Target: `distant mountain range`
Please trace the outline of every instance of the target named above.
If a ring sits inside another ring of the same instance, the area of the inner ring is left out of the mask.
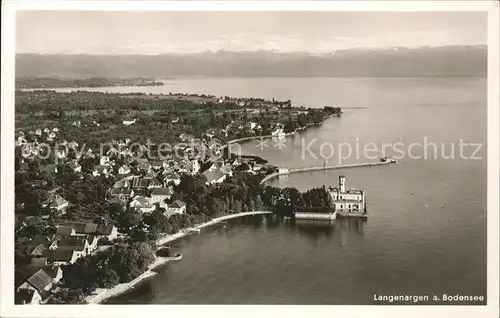
[[[118,78],[144,77],[149,78],[205,76],[222,77],[487,77],[487,46],[446,46],[441,47],[373,49],[352,49],[323,54],[315,54],[299,52],[291,53],[282,53],[274,51],[229,52],[225,51],[184,54],[136,55],[61,55],[16,54],[16,77],[40,77],[85,78],[93,77]]]

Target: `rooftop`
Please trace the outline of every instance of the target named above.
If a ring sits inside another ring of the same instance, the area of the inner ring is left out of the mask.
[[[175,209],[184,207],[187,204],[179,200],[177,200],[175,201],[170,205],[168,206],[171,208],[175,208]]]
[[[43,291],[48,285],[52,283],[52,277],[46,273],[43,269],[41,269],[27,279],[27,282],[32,286],[39,292]]]

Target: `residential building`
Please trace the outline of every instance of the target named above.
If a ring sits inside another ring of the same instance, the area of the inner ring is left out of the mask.
[[[168,187],[160,187],[162,188],[157,188],[152,191],[151,196],[151,202],[154,203],[159,203],[165,201],[166,199],[170,199],[173,194],[173,192],[172,188]]]
[[[42,269],[52,278],[53,283],[57,283],[62,279],[63,275],[63,274],[62,270],[60,266],[47,266]]]
[[[83,257],[87,255],[93,251],[86,237],[80,236],[68,236],[62,237],[59,241],[59,245],[57,251],[70,250],[75,252],[77,258]]]
[[[96,235],[89,235],[86,237],[89,245],[89,248],[91,252],[96,250],[98,246],[98,243],[100,236]]]
[[[186,203],[183,202],[179,200],[177,200],[168,206],[168,207],[165,212],[165,215],[170,216],[174,214],[184,214],[186,210]]]
[[[17,288],[17,292],[23,289],[35,290],[40,294],[50,290],[52,288],[53,282],[52,277],[46,273],[43,269],[40,269],[30,276]]]
[[[77,234],[74,228],[75,227],[62,225],[57,228],[56,233],[57,236],[76,236]]]
[[[135,190],[143,190],[147,189],[149,184],[151,181],[151,179],[147,178],[139,177],[135,177],[131,180],[132,182],[132,188]]]
[[[131,170],[129,166],[127,165],[123,165],[118,169],[118,173],[122,175],[131,173]]]
[[[148,198],[141,196],[136,196],[130,203],[130,207],[132,207],[138,210],[143,213],[148,213],[153,212],[156,208],[156,207]]]
[[[84,236],[91,235],[97,233],[98,224],[86,222],[67,222],[63,225],[60,225],[57,229],[56,235],[63,236]]]
[[[29,252],[31,257],[38,257],[43,255],[48,248],[46,245],[42,244],[39,244],[33,247],[28,246],[28,247],[31,251]]]
[[[123,188],[111,188],[109,194],[111,198],[117,198],[123,201],[127,201],[132,197],[134,196],[134,192],[133,189]]]
[[[118,231],[117,227],[112,224],[99,224],[97,229],[97,233],[102,239],[102,237],[106,237],[109,241],[112,241],[118,237]]]
[[[170,173],[166,175],[164,179],[164,184],[168,186],[172,181],[175,185],[178,185],[180,182],[180,178],[178,174],[176,173]]]
[[[221,171],[217,170],[206,170],[203,174],[206,178],[207,179],[206,184],[208,185],[212,184],[221,183],[225,180],[226,176],[226,174],[223,174]]]
[[[39,292],[35,289],[19,289],[15,294],[15,304],[18,305],[29,305],[40,304],[42,301],[42,297]]]
[[[48,199],[48,200],[44,202],[43,207],[48,207],[53,210],[57,211],[59,213],[63,214],[65,213],[68,206],[69,206],[69,202],[63,198],[58,194],[52,194]]]
[[[110,158],[107,156],[103,156],[98,160],[100,160],[100,164],[101,166],[105,166],[110,165]]]
[[[232,176],[233,174],[233,166],[230,164],[226,164],[220,168],[219,171],[223,174],[228,176]]]
[[[155,189],[162,188],[163,186],[163,184],[155,178],[152,178],[150,182],[149,183],[147,188],[150,189]]]
[[[122,123],[127,126],[133,124],[137,123],[136,122],[136,119],[135,118],[133,119],[124,119]]]
[[[80,164],[75,160],[76,161],[72,161],[68,164],[69,166],[73,171],[73,172],[77,173],[81,172],[81,168],[82,168]]]
[[[109,175],[108,168],[107,166],[100,165],[96,165],[98,166],[95,166],[93,171],[92,174],[94,177],[101,176],[101,175],[107,177]]]
[[[33,256],[41,256],[43,252],[44,249],[48,249],[52,250],[57,249],[57,242],[54,238],[53,236],[41,235],[35,235],[31,241],[27,244],[27,247],[32,250],[30,253]],[[40,245],[44,247],[45,248],[40,248]]]
[[[164,168],[164,162],[161,160],[152,160],[148,162],[151,164],[152,169],[158,170],[162,168]]]
[[[59,249],[55,250],[47,250],[45,253],[45,257],[47,257],[48,262],[54,266],[58,266],[71,264],[73,263],[79,258],[77,254],[74,250],[70,250]]]
[[[117,228],[112,224],[100,224],[85,222],[68,222],[63,226],[59,226],[58,229],[64,228],[65,229],[70,228],[73,230],[70,232],[66,230],[65,233],[72,233],[66,236],[71,236],[86,237],[89,244],[91,250],[94,250],[97,245],[97,241],[102,237],[107,237],[111,241],[117,237]]]

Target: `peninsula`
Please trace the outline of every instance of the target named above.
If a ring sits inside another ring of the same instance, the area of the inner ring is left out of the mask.
[[[260,180],[279,170],[262,158],[231,153],[224,145],[265,135],[293,134],[313,125],[319,125],[330,116],[341,116],[342,110],[336,106],[319,109],[292,107],[291,102],[240,97],[175,94],[161,95],[96,93],[80,91],[65,93],[44,90],[16,91],[16,174],[15,179],[16,253],[16,303],[74,303],[99,302],[132,286],[139,281],[151,276],[151,270],[166,260],[156,257],[155,252],[159,245],[186,235],[185,228],[195,231],[223,219],[262,212],[283,216],[298,208],[321,210],[329,205],[326,187],[313,189],[303,193],[294,188],[281,189],[262,185]]]

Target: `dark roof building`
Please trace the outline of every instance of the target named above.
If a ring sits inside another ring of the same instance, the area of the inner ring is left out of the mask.
[[[46,250],[45,255],[47,258],[49,262],[71,262],[74,256],[74,250],[64,250],[58,249],[56,250]]]
[[[98,225],[94,223],[78,222],[68,222],[64,225],[74,228],[76,233],[81,235],[86,234],[90,234],[95,233]]]
[[[73,235],[74,231],[75,232],[77,231],[71,226],[60,226],[57,228],[56,235],[61,236],[69,236]]]
[[[46,289],[53,281],[51,276],[46,273],[43,269],[40,269],[32,275],[27,279],[27,283],[28,283],[40,293]]]
[[[32,304],[35,297],[35,295],[36,291],[31,289],[20,289],[16,292],[15,297],[15,304],[20,305],[28,304]]]
[[[101,235],[111,235],[115,227],[113,224],[100,224],[97,229],[97,233]]]
[[[132,183],[132,187],[135,188],[147,188],[151,180],[152,179],[144,178],[134,178]]]
[[[59,245],[57,250],[67,250],[78,251],[82,251],[84,250],[87,243],[88,243],[86,237],[72,236],[66,236],[68,237],[64,237],[59,241]]]
[[[172,189],[168,187],[160,187],[162,188],[157,188],[152,191],[151,196],[170,196],[174,193]]]
[[[171,208],[178,209],[183,207],[187,204],[179,200],[177,200],[175,201],[170,205],[169,204],[169,208]]]

